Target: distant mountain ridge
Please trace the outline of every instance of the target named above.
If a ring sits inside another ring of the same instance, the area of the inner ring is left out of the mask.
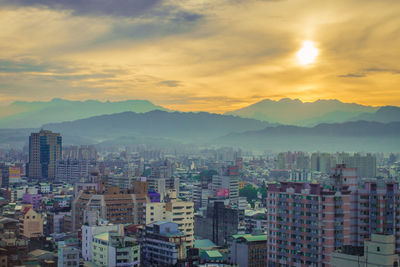
[[[255,149],[260,148],[269,149],[277,151],[293,150],[312,151],[370,151],[383,152],[398,151],[400,148],[400,122],[383,123],[368,121],[356,121],[352,122],[327,124],[320,124],[314,127],[284,126],[268,127],[262,130],[239,133],[233,133],[219,138],[214,141],[223,145],[236,146],[240,144],[245,147]]]
[[[354,121],[342,123],[326,123],[311,127],[276,125],[252,119],[202,112],[197,113],[189,112],[168,112],[155,110],[145,113],[126,112],[108,115],[104,115],[68,122],[45,124],[42,128],[61,133],[64,145],[95,144],[102,146],[116,146],[139,145],[144,144],[158,147],[203,146],[230,146],[259,151],[281,151],[290,150],[313,151],[343,151],[394,152],[400,150],[400,122],[383,123],[371,121]],[[0,129],[0,146],[22,146],[27,144],[29,133],[39,129]]]
[[[282,124],[302,126],[313,126],[322,123],[339,123],[349,121],[364,120],[384,122],[400,121],[400,116],[397,116],[399,107],[377,107],[362,105],[354,103],[344,103],[338,100],[318,100],[314,102],[303,102],[297,99],[284,98],[278,101],[266,99],[244,108],[224,113],[226,114],[238,116],[246,118],[250,118]],[[386,111],[384,115],[379,115],[378,111],[381,112],[381,108]],[[370,115],[376,113],[378,115]]]
[[[369,113],[371,114],[365,113],[351,119],[353,121],[361,120],[368,121],[376,121],[380,122],[387,123],[398,121],[400,121],[400,107],[392,106],[384,106],[386,107],[382,107],[374,113]]]
[[[56,98],[48,102],[31,102],[17,101],[5,107],[0,107],[0,128],[36,128],[47,123],[68,121],[72,121],[80,119],[87,118],[99,115],[118,113],[128,111],[132,111],[138,113],[148,112],[154,110],[168,110],[160,106],[155,105],[149,101],[145,100],[130,100],[115,102],[111,102],[109,101],[103,102],[95,100],[79,101],[73,101]]]
[[[143,140],[143,138],[164,138],[177,141],[181,143],[190,142],[204,142],[232,132],[240,132],[248,130],[260,130],[272,125],[271,124],[252,119],[248,119],[231,116],[202,112],[195,113],[191,112],[170,112],[156,110],[145,113],[126,112],[108,115],[103,115],[69,122],[55,123],[43,125],[43,128],[62,133],[66,137],[74,135],[78,135],[83,138],[90,138],[95,143],[102,142],[113,139],[133,137]]]

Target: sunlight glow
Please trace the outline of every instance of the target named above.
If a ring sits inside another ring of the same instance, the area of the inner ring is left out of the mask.
[[[299,64],[304,65],[304,66],[307,65],[314,63],[319,53],[318,49],[317,49],[312,41],[304,41],[303,44],[302,48],[298,51],[297,56],[297,57]]]

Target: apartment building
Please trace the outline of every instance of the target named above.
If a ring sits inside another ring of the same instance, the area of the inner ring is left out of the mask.
[[[164,222],[157,222],[146,226],[142,243],[143,245],[143,263],[150,266],[172,266],[178,263],[178,261],[186,259],[186,235],[178,229],[178,224],[171,222],[162,221]]]
[[[84,217],[85,211],[97,211],[99,215],[99,218],[104,219],[114,224],[122,224],[126,223],[143,224],[145,208],[144,204],[150,201],[146,194],[135,194],[121,193],[118,187],[110,187],[103,193],[99,193],[80,191],[72,204],[72,210],[73,230],[75,231],[81,228],[84,222]]]
[[[165,202],[155,203],[146,203],[145,218],[146,225],[156,222],[163,221],[168,221],[173,222],[178,224],[178,229],[186,235],[186,243],[187,247],[192,247],[194,243],[194,203],[189,201],[182,201],[177,198],[175,190],[169,190]]]

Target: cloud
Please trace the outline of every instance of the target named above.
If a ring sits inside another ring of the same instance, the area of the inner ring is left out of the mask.
[[[67,0],[50,1],[0,0],[0,94],[2,98],[32,100],[52,98],[117,100],[128,99],[147,99],[174,109],[220,111],[236,109],[266,98],[296,97],[304,101],[312,101],[322,98],[337,98],[343,101],[355,101],[374,105],[399,103],[400,97],[398,90],[400,63],[400,33],[399,1],[345,0],[330,1],[308,0],[263,1],[259,0],[153,0],[133,1],[89,0],[85,1]],[[304,67],[297,64],[296,53],[305,40],[313,40],[320,51],[317,61],[311,66]]]
[[[78,15],[103,15],[112,16],[135,17],[143,14],[163,1],[160,0],[56,0],[58,1],[50,0],[1,0],[0,4],[8,6],[33,7],[44,7],[61,10],[72,10],[73,14]]]
[[[158,83],[158,85],[163,86],[172,87],[176,87],[181,86],[181,82],[180,81],[170,80],[164,80],[166,81],[162,81]]]
[[[34,64],[29,62],[18,62],[6,60],[0,60],[0,73],[11,73],[32,72],[41,72],[45,71],[48,67],[48,66]]]
[[[376,72],[380,73],[384,72],[394,74],[400,74],[400,70],[398,69],[382,68],[367,68],[362,70],[365,72],[372,73]]]
[[[366,69],[362,69],[361,72],[357,73],[350,73],[342,75],[338,75],[338,77],[345,78],[360,78],[365,77],[370,74],[375,73],[385,73],[396,74],[400,74],[400,70],[395,69],[379,68],[364,68]]]
[[[338,76],[338,77],[345,78],[361,78],[366,76],[365,74],[361,73],[347,73],[349,74],[339,75]]]

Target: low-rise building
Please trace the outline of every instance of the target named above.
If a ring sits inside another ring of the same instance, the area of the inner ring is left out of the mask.
[[[42,217],[39,213],[35,212],[32,207],[25,207],[23,211],[22,217],[20,219],[20,230],[22,235],[28,238],[43,236],[43,223],[44,221]]]
[[[143,262],[152,266],[169,266],[177,264],[179,260],[184,260],[186,257],[186,236],[183,232],[179,231],[177,223],[162,221],[164,222],[157,222],[146,226],[144,234],[142,252],[143,257]]]
[[[232,242],[229,248],[229,258],[232,263],[237,264],[241,267],[260,267],[267,266],[267,235],[263,234],[258,235],[246,234],[240,235],[234,235]]]
[[[109,231],[111,232],[102,233],[95,236],[93,238],[92,248],[93,252],[93,258],[92,262],[98,266],[128,266],[139,267],[140,263],[140,246],[135,239],[121,235],[116,231]]]
[[[80,251],[75,242],[69,242],[69,240],[64,240],[66,241],[59,241],[58,244],[58,267],[79,267],[80,257]]]
[[[121,236],[124,235],[124,228],[122,224],[115,224],[117,225],[109,224],[104,222],[94,226],[84,225],[82,227],[82,258],[86,261],[92,261],[93,259],[93,250],[92,252],[93,237],[99,234],[106,233],[111,231],[118,232]]]
[[[393,235],[372,234],[370,240],[365,240],[363,247],[353,246],[344,246],[343,248],[332,253],[331,260],[331,267],[357,267],[361,266],[370,267],[388,267],[399,266],[400,260],[399,255],[395,254],[395,239]]]

